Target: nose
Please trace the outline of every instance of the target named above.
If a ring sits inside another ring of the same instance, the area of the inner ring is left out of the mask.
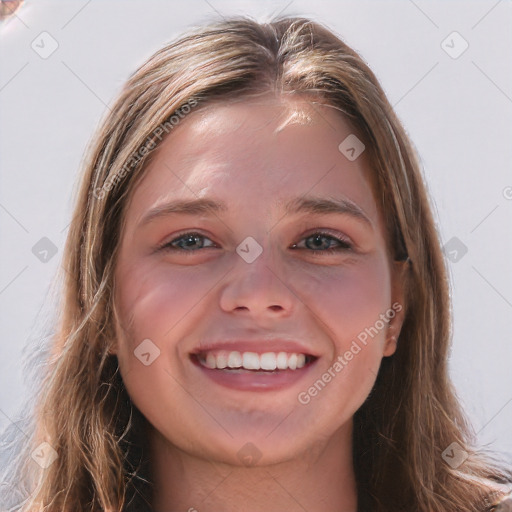
[[[268,248],[263,250],[259,257],[249,264],[237,255],[233,270],[226,277],[227,283],[225,283],[221,291],[220,306],[223,310],[230,313],[235,312],[246,315],[265,316],[286,316],[291,314],[294,304],[297,299],[288,283],[284,272],[276,263],[276,259],[271,257],[271,252]]]

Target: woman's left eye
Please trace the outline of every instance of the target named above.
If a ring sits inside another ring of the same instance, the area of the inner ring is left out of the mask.
[[[348,251],[352,249],[352,245],[346,240],[330,234],[326,232],[316,232],[302,239],[305,243],[306,247],[301,247],[297,244],[293,244],[292,248],[307,249],[316,254],[326,254],[341,251]],[[196,249],[201,249],[207,247],[217,247],[214,243],[204,247],[204,240],[212,240],[205,236],[195,232],[187,232],[162,245],[159,249],[171,251],[196,252]],[[333,247],[331,245],[334,242],[338,245]]]
[[[336,252],[352,250],[352,245],[346,240],[326,232],[316,232],[304,238],[303,239],[307,249],[311,250],[316,255],[329,254]],[[329,246],[328,248],[319,248],[327,244],[321,240],[327,241]],[[293,248],[298,248],[303,249],[303,248],[294,243]],[[333,247],[331,245],[332,242],[336,242],[337,246]],[[307,242],[309,239],[313,242],[309,244],[309,248]],[[311,246],[316,248],[312,250]]]

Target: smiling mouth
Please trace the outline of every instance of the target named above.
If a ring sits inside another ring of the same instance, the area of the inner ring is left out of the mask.
[[[266,352],[261,354],[248,351],[241,352],[237,351],[218,350],[220,351],[210,351],[191,354],[193,362],[211,370],[218,370],[228,373],[276,373],[289,370],[295,371],[310,365],[318,358],[308,354],[293,352]]]

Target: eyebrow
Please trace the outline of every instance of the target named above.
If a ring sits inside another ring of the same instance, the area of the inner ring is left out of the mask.
[[[352,201],[345,199],[324,198],[312,197],[301,197],[289,201],[285,206],[285,214],[301,213],[320,214],[336,214],[347,215],[368,225],[372,229],[373,224],[362,208]]]
[[[311,197],[301,197],[290,200],[284,205],[284,212],[286,215],[302,213],[317,214],[334,214],[350,216],[356,220],[361,221],[372,229],[373,224],[363,210],[355,203],[347,199],[342,199]],[[221,201],[220,202],[204,198],[199,199],[185,199],[172,201],[156,207],[148,211],[141,220],[137,227],[143,226],[158,218],[173,215],[215,215],[227,212],[229,209],[226,203]]]

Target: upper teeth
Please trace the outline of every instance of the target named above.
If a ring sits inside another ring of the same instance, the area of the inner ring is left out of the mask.
[[[306,360],[306,354],[281,352],[277,353],[273,352],[268,352],[261,354],[250,352],[228,351],[220,351],[215,353],[209,352],[205,356],[199,357],[199,361],[205,366],[211,369],[236,368],[243,368],[249,370],[275,370],[276,368],[282,370],[289,369],[293,370],[304,367]]]

